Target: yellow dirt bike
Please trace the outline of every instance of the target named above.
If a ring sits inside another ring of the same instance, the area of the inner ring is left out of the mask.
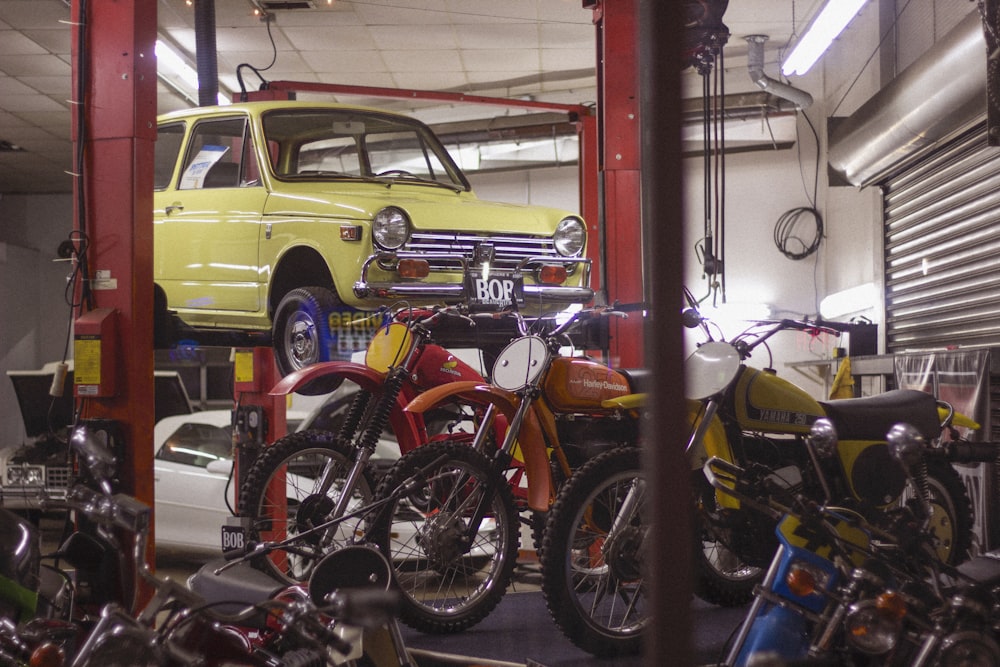
[[[708,321],[698,313],[695,299],[687,292],[689,307],[683,313],[685,326],[702,329],[709,339],[688,357],[685,368],[688,423],[687,450],[690,456],[697,514],[695,548],[696,593],[706,601],[727,606],[747,603],[775,551],[774,523],[769,518],[742,507],[738,501],[711,488],[701,470],[706,460],[713,456],[739,466],[764,465],[772,470],[771,481],[778,487],[816,500],[854,509],[876,526],[885,512],[908,497],[906,476],[890,455],[884,436],[893,424],[904,421],[917,427],[927,442],[927,474],[937,552],[942,561],[953,565],[967,559],[972,539],[973,515],[965,484],[950,462],[960,462],[959,449],[942,445],[941,437],[946,431],[954,441],[960,439],[955,426],[977,429],[979,425],[928,394],[913,390],[896,390],[868,398],[817,401],[802,389],[781,378],[771,368],[757,369],[745,363],[755,351],[768,350],[766,342],[780,331],[837,333],[814,322],[787,320],[759,322],[728,341],[713,338]],[[813,455],[803,441],[818,418],[827,418],[839,436],[835,446]]]

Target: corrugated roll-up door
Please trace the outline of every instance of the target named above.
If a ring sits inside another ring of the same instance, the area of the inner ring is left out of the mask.
[[[886,348],[888,352],[950,346],[1000,343],[1000,149],[986,145],[985,120],[883,181],[886,308]]]

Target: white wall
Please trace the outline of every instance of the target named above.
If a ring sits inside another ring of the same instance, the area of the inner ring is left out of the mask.
[[[0,448],[24,443],[24,430],[12,385],[6,375],[7,370],[39,369],[44,363],[61,359],[66,342],[70,313],[64,294],[70,266],[65,262],[56,262],[58,244],[67,238],[72,228],[71,199],[69,195],[23,196],[4,195],[0,202],[0,311],[3,315],[0,319]]]

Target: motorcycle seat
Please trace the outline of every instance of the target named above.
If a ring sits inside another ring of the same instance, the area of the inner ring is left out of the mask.
[[[229,568],[216,576],[215,570],[226,564],[226,560],[219,558],[208,562],[188,578],[187,584],[189,588],[210,603],[222,603],[213,605],[213,610],[225,615],[231,615],[241,612],[250,606],[272,598],[288,586],[245,562]],[[240,623],[257,628],[264,628],[266,614],[262,612]]]
[[[931,395],[918,390],[900,389],[869,397],[819,401],[829,419],[836,429],[838,438],[842,440],[884,440],[888,431],[896,424],[904,422],[916,428],[926,440],[937,439],[942,432],[937,410],[937,400]]]
[[[991,587],[1000,583],[1000,553],[992,551],[973,558],[959,565],[957,569],[962,574],[968,577],[977,585],[984,585]]]
[[[627,380],[632,392],[637,393],[649,392],[651,388],[651,382],[652,374],[650,370],[646,368],[635,368],[633,369],[617,369]]]

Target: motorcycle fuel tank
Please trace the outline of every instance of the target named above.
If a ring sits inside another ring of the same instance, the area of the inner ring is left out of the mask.
[[[632,391],[625,376],[600,363],[581,358],[560,357],[553,360],[548,375],[545,380],[544,390],[553,408],[557,411],[591,410],[600,409],[602,401],[630,394]]]
[[[773,373],[746,367],[736,383],[733,396],[738,423],[742,429],[767,433],[781,433],[808,434],[812,423],[825,415],[819,403],[803,390]]]
[[[413,380],[418,387],[425,389],[456,381],[483,381],[482,375],[476,370],[444,348],[437,345],[427,344],[419,352],[420,356],[414,367]]]

